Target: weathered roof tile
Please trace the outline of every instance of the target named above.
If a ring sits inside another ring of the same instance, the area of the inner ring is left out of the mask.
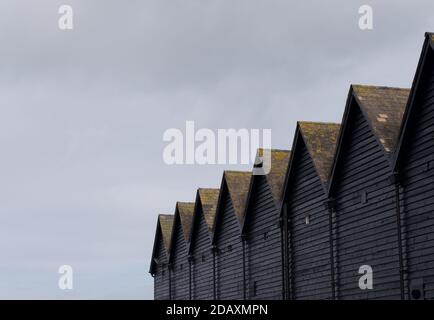
[[[317,171],[323,183],[328,181],[330,172],[334,157],[340,128],[339,124],[332,123],[310,122],[298,122],[300,132]]]
[[[266,175],[267,182],[271,190],[274,199],[279,202],[282,196],[284,183],[285,178],[288,167],[290,155],[290,151],[286,150],[271,149],[267,149],[270,153],[271,157],[271,161],[270,172]],[[260,148],[257,152],[255,163],[258,163],[264,155],[265,149]]]
[[[373,86],[359,85],[352,85],[353,91],[355,96],[368,119],[372,127],[383,146],[385,151],[390,154],[394,152],[399,139],[399,132],[405,109],[408,100],[410,89],[397,88]]]
[[[228,189],[235,211],[237,217],[240,223],[242,223],[244,218],[246,204],[252,175],[252,172],[231,171],[225,171],[224,176]]]
[[[173,215],[164,214],[160,214],[159,217],[159,222],[161,230],[163,240],[166,251],[168,254],[170,251],[170,247],[172,232],[174,217]]]
[[[184,202],[177,202],[177,209],[179,213],[182,229],[184,234],[184,238],[186,242],[189,242],[190,240],[191,229],[192,225],[192,221],[194,209],[194,203]]]
[[[214,224],[215,219],[218,200],[220,190],[212,188],[199,188],[198,191],[199,196],[203,214],[209,230],[211,232],[213,232]]]

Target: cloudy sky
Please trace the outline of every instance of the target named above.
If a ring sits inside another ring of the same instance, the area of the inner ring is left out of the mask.
[[[434,2],[430,0],[409,1],[231,0],[38,0],[1,0],[0,8],[0,298],[117,298],[152,299],[153,280],[148,273],[157,213],[173,213],[175,201],[193,201],[196,187],[218,187],[225,166],[167,165],[162,161],[164,131],[171,127],[184,130],[185,120],[194,120],[197,128],[272,128],[272,147],[286,149],[290,147],[296,120],[340,121],[349,85],[355,83],[407,87],[411,85],[425,31],[434,31]],[[58,267],[65,264],[74,267],[74,288],[71,292],[58,289]],[[358,28],[358,8],[368,3],[374,8],[374,30],[363,31]],[[58,9],[63,4],[71,5],[74,13],[74,30],[62,31],[58,28]]]

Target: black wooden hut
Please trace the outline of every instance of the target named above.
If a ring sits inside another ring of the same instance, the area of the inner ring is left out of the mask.
[[[200,188],[197,192],[192,227],[191,240],[189,248],[189,255],[191,263],[191,299],[198,300],[210,300],[214,299],[215,287],[214,275],[215,271],[215,261],[214,252],[212,244],[212,237],[219,193],[219,189]]]
[[[334,242],[337,289],[336,296],[340,299],[400,299],[403,294],[402,281],[403,271],[400,241],[399,224],[397,217],[397,204],[395,194],[395,185],[393,181],[392,155],[396,148],[402,118],[409,93],[407,89],[352,85],[348,97],[331,174],[329,193],[331,199],[329,203],[334,225]],[[373,288],[368,290],[364,285],[369,285],[369,267],[373,272]],[[366,283],[358,284],[363,275],[368,275]]]
[[[405,259],[406,283],[406,297],[413,299],[434,299],[434,36],[427,33],[424,45],[414,80],[405,114],[398,148],[395,158],[395,169],[398,174],[397,185],[399,192],[397,196],[401,201],[401,219],[403,235],[403,250]]]
[[[282,225],[280,222],[280,213],[282,190],[289,161],[290,151],[278,150],[268,150],[270,156],[271,164],[269,174],[257,174],[253,175],[247,203],[245,217],[243,225],[243,236],[245,243],[246,259],[245,270],[246,284],[246,299],[262,300],[266,299],[277,300],[284,298],[284,277],[282,237]],[[260,167],[267,158],[263,156],[264,150],[260,149],[257,154],[255,163]]]
[[[340,125],[331,123],[298,122],[293,143],[293,150],[285,186],[284,197],[283,216],[287,221],[286,245],[288,266],[287,284],[290,299],[333,299],[333,265],[330,236],[331,226],[329,211],[324,205],[327,199],[327,185],[335,151]]]
[[[170,249],[169,265],[171,274],[171,300],[186,300],[190,299],[190,268],[188,254],[188,249],[190,241],[191,227],[194,207],[194,203],[182,202],[177,202],[174,217],[173,228]]]
[[[168,268],[170,249],[171,237],[173,222],[173,215],[160,214],[158,217],[156,229],[151,263],[149,272],[154,278],[154,300],[167,300],[171,299],[170,290],[170,274]]]
[[[220,189],[198,189],[195,205],[188,204],[188,214],[183,214],[182,204],[178,203],[174,216],[160,215],[157,222],[150,272],[154,277],[154,299],[369,299],[434,299],[434,35],[427,33],[411,90],[398,88],[352,85],[348,95],[342,125],[300,122],[297,126],[292,153],[276,150],[272,151],[272,171],[266,175],[256,175],[246,172],[224,171]],[[360,281],[372,270],[372,288],[365,288],[369,281]]]
[[[222,180],[217,208],[214,233],[213,238],[213,244],[217,250],[216,263],[216,298],[224,300],[231,299],[245,299],[245,285],[246,281],[244,272],[245,258],[244,242],[241,238],[241,229],[244,218],[246,202],[251,180],[251,172],[229,171],[225,171]]]

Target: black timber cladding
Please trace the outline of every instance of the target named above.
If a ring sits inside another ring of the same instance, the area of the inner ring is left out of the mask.
[[[246,274],[245,280],[246,294],[246,299],[267,299],[278,300],[284,297],[284,288],[282,250],[282,239],[280,219],[280,204],[285,175],[288,167],[290,151],[281,150],[270,150],[271,160],[270,172],[266,175],[254,175],[252,178],[252,183],[243,226],[243,235],[245,236],[246,256],[245,270]],[[262,151],[264,150],[259,150],[256,163],[259,162],[258,158],[263,156]]]
[[[183,232],[182,223],[178,223],[168,230],[167,226],[174,216],[160,215],[157,223],[150,272],[154,277],[154,299],[279,299],[283,297],[295,299],[434,299],[434,71],[433,34],[427,34],[411,91],[405,89],[351,85],[342,124],[336,143],[337,124],[326,148],[321,148],[324,136],[318,126],[327,124],[299,122],[297,128],[283,195],[280,185],[268,175],[251,177],[250,173],[224,172],[220,191],[214,188],[211,204],[204,205],[207,197],[197,194],[190,234]],[[373,267],[373,290],[360,290],[359,285],[359,269],[363,264]],[[178,272],[180,261],[188,261],[188,275]],[[283,214],[279,220],[274,207]],[[167,271],[171,263],[173,267],[172,272]],[[170,245],[172,229],[174,236]]]
[[[244,218],[247,197],[250,186],[251,176],[251,172],[225,171],[223,175],[218,204],[215,223],[215,231],[213,237],[213,244],[217,247],[216,268],[216,298],[221,300],[236,299],[240,300],[245,298],[245,285],[244,277],[245,253],[243,249],[243,243],[241,239],[241,229]]]
[[[173,221],[173,215],[159,215],[158,217],[153,250],[150,272],[154,278],[154,300],[167,300],[171,299],[170,292],[170,277],[168,268],[170,248],[171,236]]]
[[[188,255],[188,249],[190,241],[191,227],[194,207],[194,203],[177,202],[175,211],[171,241],[170,252],[170,258],[169,263],[171,275],[171,299],[176,300],[186,300],[190,299],[190,263]]]
[[[401,208],[403,224],[403,244],[405,248],[406,273],[408,277],[407,290],[407,298],[414,299],[434,299],[434,63],[433,38],[432,34],[427,34],[413,84],[403,123],[403,128],[401,132],[401,143],[398,151],[396,168],[399,173]]]
[[[202,188],[197,191],[196,201],[192,228],[191,241],[189,250],[192,263],[192,275],[191,279],[192,295],[192,299],[197,300],[210,300],[214,299],[214,271],[212,243],[212,238],[215,216],[219,193],[219,189],[208,189]]]
[[[337,268],[336,277],[338,290],[337,299],[400,299],[402,295],[401,271],[397,221],[397,206],[395,194],[395,185],[388,179],[393,173],[389,156],[394,151],[398,138],[401,119],[407,101],[409,90],[392,88],[365,86],[352,86],[350,90],[333,167],[329,195],[334,198],[334,213],[337,219],[334,227]],[[359,286],[359,267],[367,265],[373,269],[374,285],[373,290],[361,290]]]
[[[328,176],[333,158],[340,126],[332,123],[322,123],[300,122],[297,127],[294,139],[290,170],[286,181],[285,198],[288,230],[287,234],[288,238],[289,286],[289,298],[294,299],[333,299],[331,259],[330,226],[329,212],[324,204],[327,199],[327,188]]]

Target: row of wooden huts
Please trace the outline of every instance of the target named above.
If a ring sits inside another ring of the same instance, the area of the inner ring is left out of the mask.
[[[224,171],[219,189],[198,189],[194,203],[177,202],[174,215],[159,215],[150,270],[155,282],[155,299],[424,299],[434,299],[434,36],[427,32],[422,52],[411,89],[356,85],[351,86],[346,103],[342,124],[298,122],[291,151],[271,150],[271,172],[266,175],[254,175],[250,172]],[[361,275],[359,268],[367,265],[373,269],[373,289],[361,289],[359,282]],[[258,150],[258,164],[261,158],[263,150]]]

